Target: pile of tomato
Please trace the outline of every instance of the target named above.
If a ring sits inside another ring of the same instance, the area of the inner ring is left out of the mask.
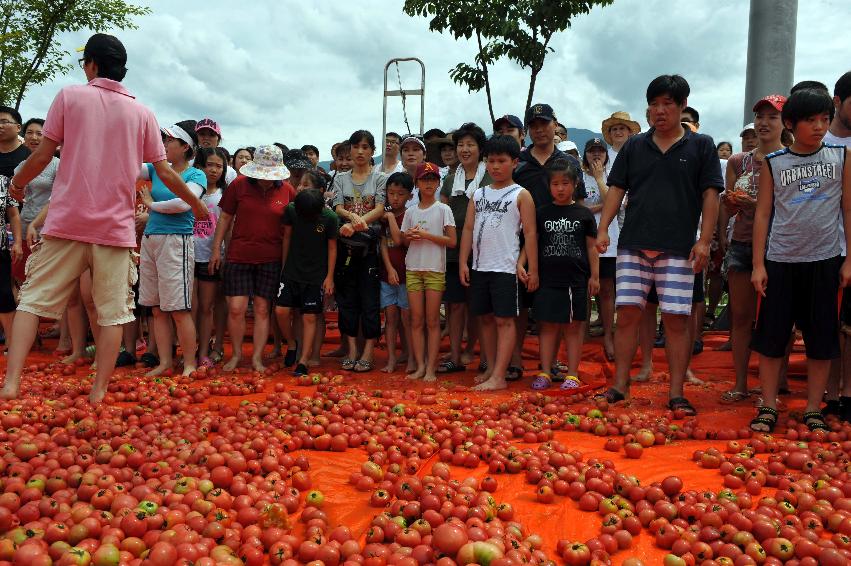
[[[0,403],[0,565],[164,565],[265,564],[357,565],[518,566],[525,564],[643,564],[634,554],[636,536],[650,537],[666,554],[665,565],[846,565],[851,557],[851,429],[831,420],[832,431],[811,433],[792,415],[782,436],[703,428],[698,420],[671,413],[649,414],[601,403],[583,394],[558,398],[528,393],[500,403],[476,403],[446,390],[366,391],[346,376],[317,374],[296,380],[271,370],[266,374],[245,372],[224,376],[212,369],[189,376],[142,377],[140,369],[112,382],[105,403],[93,408],[86,400],[90,381],[80,370],[44,364],[28,368],[22,399]],[[722,440],[727,448],[700,448],[693,453],[694,465],[719,471],[719,490],[695,492],[675,475],[647,485],[606,459],[590,458],[557,440],[562,430],[599,436],[602,448],[633,458],[647,457],[659,445],[686,440]],[[310,461],[325,452],[360,452],[364,460],[347,480],[373,512],[363,533],[334,521],[324,494],[315,488]],[[517,520],[512,502],[518,495],[500,486],[503,477],[522,473],[533,498],[542,505],[569,506],[577,521],[597,521],[600,533],[587,540],[546,541]],[[238,404],[214,396],[247,395]],[[467,476],[487,467],[481,479]]]

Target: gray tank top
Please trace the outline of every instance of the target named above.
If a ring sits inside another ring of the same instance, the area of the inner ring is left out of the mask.
[[[770,169],[774,184],[774,199],[765,258],[772,261],[790,263],[819,261],[840,255],[840,237],[837,220],[841,212],[842,176],[846,148],[836,145],[824,144],[819,151],[808,155],[795,154],[787,148],[766,156],[766,162]]]

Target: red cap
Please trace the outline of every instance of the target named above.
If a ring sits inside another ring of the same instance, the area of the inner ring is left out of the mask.
[[[775,109],[782,112],[783,107],[786,101],[787,100],[785,96],[778,94],[770,94],[757,101],[753,107],[753,112],[757,112],[761,105],[768,104]]]
[[[416,173],[416,181],[428,175],[432,175],[440,177],[440,172],[438,167],[433,163],[429,162],[425,162],[418,165]]]

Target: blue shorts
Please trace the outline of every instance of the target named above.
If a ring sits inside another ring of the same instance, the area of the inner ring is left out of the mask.
[[[409,309],[409,304],[406,284],[392,285],[381,280],[380,301],[380,308],[383,309],[389,306],[396,306],[402,309]]]
[[[695,282],[695,275],[688,258],[664,253],[651,257],[641,251],[618,250],[616,273],[616,306],[635,306],[641,309],[645,307],[650,289],[654,282],[658,295],[660,308],[663,313],[678,315],[689,315],[692,308],[693,287]]]

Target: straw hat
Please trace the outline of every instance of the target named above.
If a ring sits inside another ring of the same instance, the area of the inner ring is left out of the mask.
[[[601,127],[604,140],[607,144],[612,145],[612,141],[609,132],[610,128],[615,125],[621,124],[627,126],[633,135],[639,133],[641,130],[640,124],[632,119],[629,112],[619,111],[613,113],[610,117],[604,120]]]
[[[290,172],[283,162],[283,156],[280,148],[274,145],[264,145],[257,148],[254,153],[253,159],[241,167],[240,174],[256,179],[277,181],[275,180],[284,180],[290,177]]]

